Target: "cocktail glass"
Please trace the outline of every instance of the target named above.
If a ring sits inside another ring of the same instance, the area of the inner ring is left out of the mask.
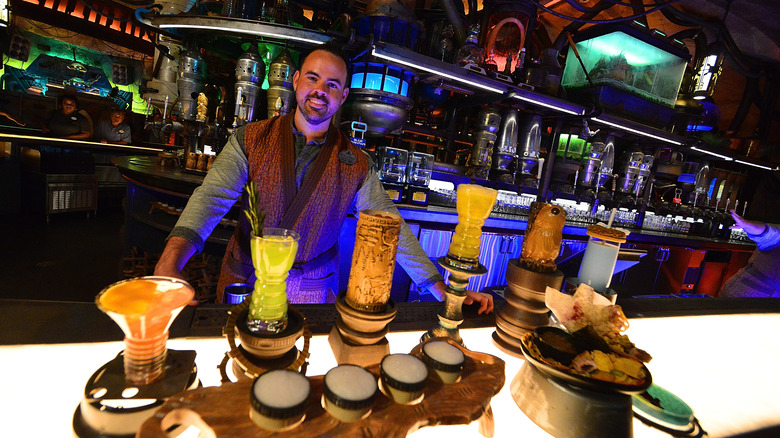
[[[280,333],[286,328],[288,303],[286,281],[295,259],[299,243],[300,237],[295,231],[278,228],[263,228],[263,237],[252,236],[250,243],[251,254],[256,276],[256,280],[249,307],[247,324],[250,330],[256,333]]]
[[[490,214],[499,193],[495,190],[472,184],[460,184],[457,189],[457,203],[458,221],[448,252],[448,257],[455,261],[464,263],[471,267],[476,267],[479,263],[479,258],[482,229],[483,224]]]
[[[97,306],[117,323],[125,334],[124,367],[126,381],[136,385],[150,384],[164,376],[167,353],[166,343],[169,335],[169,328],[175,318],[180,312],[194,297],[194,289],[185,281],[176,278],[157,276],[148,276],[120,281],[103,289],[96,298]]]

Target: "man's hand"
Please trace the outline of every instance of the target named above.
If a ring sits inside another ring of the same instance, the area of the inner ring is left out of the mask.
[[[171,237],[168,241],[154,269],[154,275],[159,276],[164,276],[176,278],[186,281],[188,280],[180,273],[186,263],[195,252],[196,250],[195,246],[185,239],[178,237]],[[200,303],[196,300],[192,300],[189,305],[197,305]]]
[[[477,314],[486,314],[492,312],[494,308],[494,304],[492,295],[468,290],[466,290],[467,296],[464,301],[464,304],[469,305],[475,302],[479,303],[480,307]],[[446,286],[444,282],[438,282],[432,285],[430,289],[434,296],[440,301],[444,301],[445,297],[445,292]]]
[[[730,213],[736,224],[730,228],[741,228],[747,233],[753,235],[759,235],[763,233],[766,229],[766,224],[762,222],[749,220],[744,219],[733,210],[731,210]]]
[[[469,305],[473,303],[479,303],[480,307],[477,314],[486,314],[492,312],[494,307],[494,304],[492,295],[478,292],[474,291],[467,290],[467,296],[465,300],[464,299],[464,304]]]

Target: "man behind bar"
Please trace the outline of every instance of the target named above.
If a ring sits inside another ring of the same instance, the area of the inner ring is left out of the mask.
[[[348,63],[338,47],[328,44],[315,48],[303,61],[301,67],[292,78],[298,107],[290,114],[248,124],[236,131],[218,157],[203,183],[193,194],[169,238],[154,273],[181,278],[181,270],[192,255],[202,250],[206,238],[239,197],[247,181],[253,180],[258,186],[260,208],[266,213],[265,227],[292,228],[302,236],[296,260],[287,283],[291,302],[321,302],[324,289],[338,293],[338,239],[342,225],[348,213],[357,213],[365,208],[398,212],[379,181],[371,160],[330,122],[348,95]],[[422,249],[407,224],[403,223],[398,249],[398,261],[421,290],[431,293],[439,300],[443,300],[445,286],[442,278]],[[250,227],[243,213],[235,233],[228,244],[217,288],[217,302],[221,301],[225,286],[238,282],[253,284],[255,278],[249,249]],[[465,303],[479,302],[479,313],[492,312],[492,296],[468,290]],[[242,207],[247,208],[245,195]]]

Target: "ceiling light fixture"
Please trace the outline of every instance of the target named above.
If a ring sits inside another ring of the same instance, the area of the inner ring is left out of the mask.
[[[682,142],[677,141],[670,138],[658,135],[645,131],[627,126],[624,124],[618,123],[599,117],[594,117],[590,120],[601,123],[636,134],[666,142],[671,144],[678,145],[682,145]]]
[[[437,69],[432,62],[427,65],[421,62],[415,62],[409,57],[399,54],[392,53],[384,47],[380,47],[375,45],[372,50],[372,55],[381,59],[410,67],[450,79],[470,86],[474,86],[485,90],[500,94],[504,94],[507,89],[501,89],[491,85],[482,83],[472,76],[465,74],[461,75],[457,72],[453,72],[442,69]]]
[[[737,159],[733,160],[737,163],[738,163],[750,166],[767,170],[775,170],[775,169],[771,167],[758,164],[745,161]]]
[[[703,149],[692,146],[691,149],[692,150],[696,151],[719,158],[723,159],[727,161],[733,161],[733,158],[720,154]]]

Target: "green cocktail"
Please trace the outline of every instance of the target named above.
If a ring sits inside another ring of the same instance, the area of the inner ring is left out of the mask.
[[[253,235],[250,242],[251,255],[257,278],[251,298],[248,316],[248,326],[252,331],[277,333],[282,331],[286,326],[288,304],[286,279],[294,262],[300,237],[297,233],[291,230],[276,228],[264,228],[262,237]]]

